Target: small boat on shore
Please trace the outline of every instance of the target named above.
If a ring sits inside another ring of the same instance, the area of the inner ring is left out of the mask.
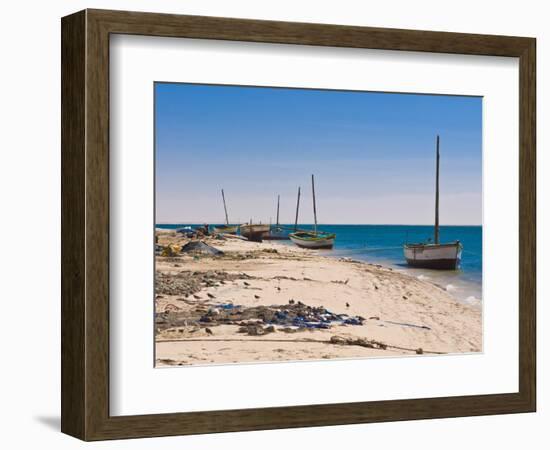
[[[270,231],[270,227],[269,224],[254,224],[252,222],[240,225],[240,234],[245,237],[250,241],[258,242],[262,242],[264,235]]]
[[[407,243],[404,246],[404,255],[408,265],[413,267],[440,270],[455,270],[459,268],[463,249],[462,244],[458,241],[440,244],[439,235],[439,162],[440,158],[439,151],[439,134],[436,140],[436,183],[435,208],[434,241],[426,243],[415,243],[411,244]]]
[[[317,229],[317,223],[316,204],[314,180],[314,176],[312,174],[312,185],[314,220],[314,230],[312,231],[297,230],[298,216],[300,196],[300,189],[299,187],[298,194],[295,227],[295,231],[289,234],[290,240],[299,247],[311,249],[332,249],[336,238],[336,234],[319,231]]]
[[[275,227],[271,226],[268,232],[263,235],[263,240],[286,240],[290,239],[287,232],[279,223],[279,215],[280,195],[278,195],[277,208],[276,223]]]
[[[420,268],[425,268],[439,270],[455,270],[459,268],[462,252],[462,244],[458,241],[445,244],[406,244],[404,250],[405,257],[409,266]]]
[[[291,241],[298,246],[303,248],[316,249],[332,249],[334,245],[334,241],[337,235],[331,233],[321,232],[297,231],[289,235]]]
[[[223,189],[221,190],[226,222],[225,225],[219,225],[213,226],[213,233],[218,234],[236,234],[239,228],[239,225],[229,225],[228,215],[225,198],[224,191]]]
[[[236,225],[215,225],[217,226],[213,226],[212,230],[214,234],[236,234],[240,226]]]

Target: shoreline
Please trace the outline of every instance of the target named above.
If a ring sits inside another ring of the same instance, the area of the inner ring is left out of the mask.
[[[392,270],[429,283],[446,291],[456,300],[461,303],[467,304],[478,308],[482,308],[482,284],[471,280],[453,280],[446,271],[441,271],[409,267],[405,264],[400,264],[381,258],[374,258],[370,260],[352,256],[357,253],[361,253],[359,249],[336,249],[334,250],[320,250],[316,253],[321,257],[341,259],[345,259],[362,264],[381,266],[387,269],[391,268]],[[286,244],[280,241],[273,241],[280,245],[294,247],[292,243]],[[463,295],[458,295],[462,291]]]
[[[383,247],[362,246],[341,248],[340,246],[330,250],[319,250],[318,255],[334,258],[346,257],[369,264],[378,264],[409,275],[434,284],[447,290],[454,298],[463,303],[473,305],[481,308],[483,296],[482,274],[481,270],[472,270],[471,265],[467,268],[463,266],[459,271],[442,271],[411,267],[404,263],[402,252],[402,242],[396,246],[394,242],[392,247]],[[401,227],[405,226],[422,227],[427,225],[375,224],[336,224],[336,226],[355,227]],[[156,224],[155,230],[161,232],[173,231],[181,226],[173,223]],[[446,225],[442,227],[464,227],[479,228],[479,225]],[[393,251],[397,248],[400,258],[393,254],[383,254],[389,250]],[[282,245],[294,246],[291,242],[287,241],[276,241]],[[312,224],[301,224],[302,227],[312,227]],[[294,226],[282,224],[288,229]],[[329,223],[322,226],[335,226]],[[190,225],[196,227],[198,225]]]
[[[469,353],[482,351],[481,322],[481,308],[455,300],[443,287],[393,268],[345,257],[332,256],[272,241],[256,243],[234,239],[218,240],[208,236],[203,242],[225,252],[221,256],[182,254],[174,256],[156,256],[156,366],[165,366],[291,361],[431,354]],[[181,246],[190,241],[171,230],[156,228],[160,246]]]

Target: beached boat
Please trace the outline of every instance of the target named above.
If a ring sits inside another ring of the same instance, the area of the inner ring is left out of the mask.
[[[255,224],[251,223],[240,225],[240,234],[245,237],[250,241],[258,242],[262,242],[264,235],[269,232],[270,228],[269,224]]]
[[[317,223],[316,204],[314,180],[314,176],[312,174],[312,190],[314,219],[314,230],[312,231],[297,230],[298,217],[300,194],[300,188],[298,191],[298,195],[295,226],[295,231],[289,234],[290,240],[295,244],[300,247],[312,249],[332,249],[336,238],[336,234],[319,231],[317,229]]]
[[[413,267],[444,270],[456,270],[459,266],[462,253],[462,244],[458,241],[445,244],[406,244],[404,248],[404,252],[407,264]]]
[[[263,235],[263,240],[289,240],[288,231],[283,228],[279,223],[279,213],[280,199],[280,195],[278,195],[277,208],[276,222],[275,226],[271,226],[268,232]]]
[[[213,233],[218,234],[236,234],[239,228],[239,225],[229,225],[228,215],[225,198],[224,191],[223,189],[221,190],[226,222],[225,225],[217,225],[213,227]]]
[[[216,234],[236,234],[240,226],[236,225],[216,225],[218,226],[213,226],[212,231]]]
[[[408,265],[414,267],[441,270],[457,270],[460,264],[462,253],[462,244],[458,241],[447,243],[440,243],[439,234],[439,162],[440,158],[439,151],[439,136],[437,136],[436,143],[436,178],[435,211],[434,238],[433,242],[406,244],[404,246],[404,255]]]
[[[316,249],[332,249],[334,245],[334,241],[336,237],[335,234],[323,232],[319,232],[297,231],[289,235],[290,240],[298,246],[303,248]]]

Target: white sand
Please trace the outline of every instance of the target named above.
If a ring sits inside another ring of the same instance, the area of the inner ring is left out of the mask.
[[[363,325],[335,325],[328,329],[290,333],[278,331],[261,336],[249,336],[238,332],[238,325],[209,326],[212,333],[208,335],[204,327],[190,326],[167,329],[157,333],[156,354],[157,365],[174,365],[341,358],[356,358],[374,356],[416,355],[416,349],[421,348],[425,354],[432,352],[452,353],[479,352],[482,347],[481,308],[459,303],[440,287],[423,280],[381,266],[318,255],[315,251],[269,242],[255,243],[238,240],[221,240],[208,239],[208,243],[224,251],[226,258],[180,256],[173,258],[157,257],[156,270],[165,274],[176,274],[180,271],[197,271],[221,270],[234,274],[244,273],[255,278],[247,281],[239,279],[215,286],[205,287],[199,292],[183,301],[181,295],[164,295],[156,300],[156,311],[160,313],[166,310],[181,311],[201,305],[228,303],[245,306],[288,304],[290,298],[310,306],[323,306],[333,313],[363,316],[366,320]],[[329,342],[332,336],[351,338],[364,338],[382,342],[390,346],[384,350],[351,345],[336,345]],[[172,232],[156,231],[161,245],[169,243],[180,244],[188,242]],[[268,253],[266,249],[276,249],[278,253]]]

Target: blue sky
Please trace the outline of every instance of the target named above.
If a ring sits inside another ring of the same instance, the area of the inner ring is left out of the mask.
[[[310,176],[315,173],[319,223],[412,224],[431,224],[433,220],[436,134],[440,134],[441,172],[440,218],[442,224],[481,224],[482,156],[482,98],[471,97],[209,85],[155,83],[156,223],[223,222],[224,216],[220,190],[225,189],[231,223],[275,220],[277,195],[281,194],[281,223],[293,223],[297,188],[302,187],[300,223],[313,222]]]

